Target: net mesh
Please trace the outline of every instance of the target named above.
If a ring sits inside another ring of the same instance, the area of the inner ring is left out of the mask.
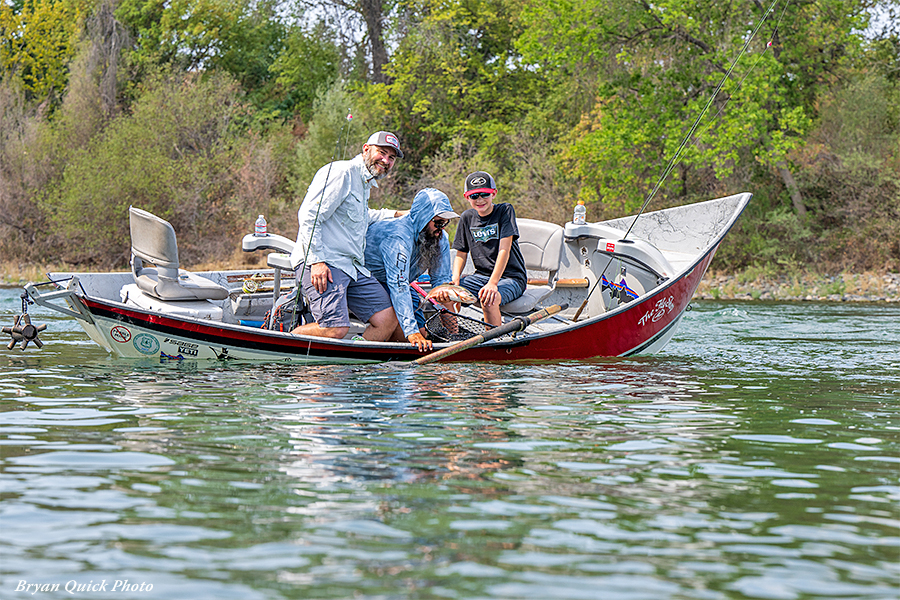
[[[437,312],[426,320],[425,327],[433,339],[445,342],[453,342],[465,340],[483,334],[493,327],[479,320],[449,312]]]

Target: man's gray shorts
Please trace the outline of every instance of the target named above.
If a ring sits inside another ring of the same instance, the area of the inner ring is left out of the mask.
[[[329,283],[324,294],[319,294],[311,283],[310,268],[303,269],[302,284],[302,291],[309,304],[314,319],[319,326],[329,328],[350,326],[350,311],[362,322],[366,322],[375,314],[392,306],[389,295],[384,288],[375,278],[358,273],[356,281],[340,269],[329,266],[333,281]],[[294,272],[299,276],[302,265]]]

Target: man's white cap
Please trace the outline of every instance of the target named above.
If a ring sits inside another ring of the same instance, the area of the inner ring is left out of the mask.
[[[399,140],[394,134],[386,131],[379,131],[371,135],[366,144],[393,148],[399,157],[403,159],[404,155],[400,147]]]

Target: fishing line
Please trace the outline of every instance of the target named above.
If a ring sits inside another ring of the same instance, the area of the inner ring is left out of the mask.
[[[734,91],[724,103],[707,125],[696,135],[686,149],[688,150],[695,146],[698,142],[724,112],[731,100],[735,98],[741,90],[744,82],[750,74],[754,71],[760,60],[764,57],[778,32],[778,28],[783,18],[790,3],[789,2],[784,5],[783,10],[763,51],[757,58],[751,67],[737,83]],[[682,153],[678,158],[674,166],[680,162],[685,153]]]
[[[661,187],[683,153],[687,144],[694,134],[702,119],[728,79],[766,19],[767,15],[771,13],[774,7],[780,0],[773,0],[755,29],[747,40],[712,94],[694,122],[689,131],[683,138],[678,148],[661,176],[649,194],[625,235],[622,239],[625,239],[649,203]]]
[[[621,239],[625,240],[644,211],[682,157],[690,141],[693,137],[702,119],[719,93],[760,29],[765,22],[779,0],[773,0],[735,58],[700,112],[688,132],[682,139],[679,146],[656,183],[647,196],[636,216]],[[602,279],[602,275],[608,269],[615,257],[611,256],[605,267],[600,271],[601,277],[597,279],[573,317],[571,321],[576,322],[586,306],[589,299]],[[775,33],[787,7],[787,3],[775,28]],[[751,71],[761,59],[762,54],[751,67]],[[741,84],[749,73],[740,80]]]
[[[352,115],[348,109],[348,113],[345,122],[342,126],[337,137],[335,150],[327,169],[325,179],[319,199],[313,224],[310,230],[309,239],[302,262],[303,266],[298,281],[296,281],[297,289],[297,293],[295,301],[295,309],[292,316],[289,331],[292,331],[297,325],[298,313],[302,298],[302,283],[303,273],[307,267],[307,261],[312,242],[312,238],[316,227],[321,208],[321,203],[324,198],[325,193],[332,166],[341,151],[341,146],[340,142],[345,126],[347,126],[347,140],[349,140],[350,126],[352,122]],[[345,142],[344,150],[347,148]]]

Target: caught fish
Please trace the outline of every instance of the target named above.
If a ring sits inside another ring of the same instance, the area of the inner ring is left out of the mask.
[[[451,284],[442,284],[430,290],[426,298],[433,299],[437,295],[443,291],[447,291],[449,294],[449,300],[455,302],[460,302],[463,304],[471,304],[475,303],[476,299],[474,295],[466,289],[460,286]]]

